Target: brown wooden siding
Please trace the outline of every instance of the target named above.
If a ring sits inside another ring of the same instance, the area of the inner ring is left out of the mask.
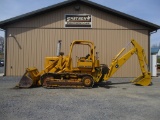
[[[16,76],[20,76],[25,72],[25,68],[32,66],[34,66],[41,70],[43,70],[44,58],[48,56],[56,56],[56,46],[58,40],[62,40],[62,51],[64,51],[66,56],[68,54],[69,50],[70,43],[74,40],[90,40],[94,42],[96,46],[96,51],[99,52],[99,58],[101,62],[110,65],[113,57],[120,51],[123,46],[124,48],[129,41],[133,38],[137,40],[145,49],[146,54],[148,55],[148,32],[147,28],[132,22],[92,8],[84,5],[80,5],[81,7],[80,11],[74,11],[73,5],[61,9],[44,14],[28,19],[22,21],[8,26],[7,36],[11,34],[15,36],[20,46],[20,48],[16,42],[13,37],[8,37],[7,40],[7,58],[6,75]],[[92,29],[68,29],[64,28],[64,14],[92,14]],[[116,77],[134,77],[140,75],[140,70],[138,61],[135,55],[113,76]],[[72,55],[74,60],[76,60],[76,56],[80,57],[87,54],[88,50],[87,48],[77,47],[76,48]],[[128,50],[132,47],[128,47],[127,51]]]

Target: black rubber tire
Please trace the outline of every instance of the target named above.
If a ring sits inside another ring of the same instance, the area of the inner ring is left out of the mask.
[[[89,76],[84,76],[82,79],[83,85],[86,87],[92,87],[94,83],[93,78]]]
[[[102,70],[102,74],[108,74],[109,73],[109,69],[107,65],[103,64],[100,65]]]
[[[100,68],[101,68],[102,75],[98,83],[102,82],[103,80],[104,75],[109,73],[109,69],[107,65],[105,64],[100,64]]]

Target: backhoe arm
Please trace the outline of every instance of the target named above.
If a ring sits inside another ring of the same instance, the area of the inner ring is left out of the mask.
[[[136,54],[138,58],[140,66],[142,73],[143,74],[132,81],[134,84],[138,84],[144,86],[148,86],[151,82],[151,76],[149,71],[148,73],[148,70],[144,67],[148,64],[147,63],[146,57],[144,53],[144,49],[134,40],[131,40],[131,42],[134,47],[128,52],[124,55],[122,57],[118,58],[123,52],[126,48],[123,48],[117,55],[113,60],[110,66],[110,68],[109,73],[105,75],[103,79],[107,81],[124,63],[134,54]]]

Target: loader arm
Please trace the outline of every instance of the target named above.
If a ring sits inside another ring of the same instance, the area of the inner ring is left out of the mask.
[[[149,71],[148,73],[148,70],[146,68],[147,64],[147,60],[145,55],[144,50],[135,40],[131,40],[131,42],[134,47],[128,52],[124,55],[122,57],[118,58],[123,52],[126,48],[123,48],[117,55],[113,60],[111,64],[109,69],[110,69],[108,74],[105,74],[104,78],[103,79],[107,81],[124,63],[134,54],[136,54],[138,58],[140,67],[142,74],[143,75],[141,75],[135,79],[130,82],[134,82],[132,83],[140,85],[144,86],[148,86],[151,82],[151,76]]]

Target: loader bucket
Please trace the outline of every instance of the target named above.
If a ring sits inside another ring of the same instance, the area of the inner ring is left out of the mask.
[[[37,68],[27,68],[25,73],[22,77],[19,83],[18,87],[21,88],[26,88],[35,87],[39,86],[38,82],[40,79],[40,77],[39,72]]]
[[[137,85],[145,86],[149,86],[151,83],[151,77],[150,73],[147,73],[138,77],[132,81],[131,82]]]

